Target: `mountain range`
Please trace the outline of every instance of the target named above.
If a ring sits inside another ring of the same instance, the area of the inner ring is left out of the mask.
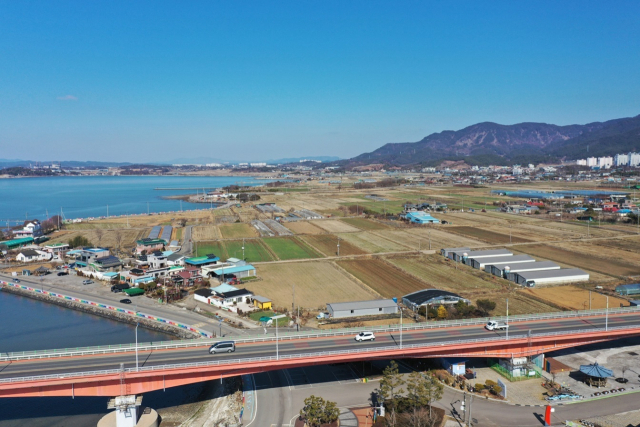
[[[417,142],[395,143],[388,143],[376,150],[338,163],[348,167],[370,164],[383,164],[391,166],[407,166],[412,165],[435,166],[446,160],[458,161],[463,159],[467,164],[480,165],[503,165],[519,163],[538,163],[616,154],[640,150],[640,115],[634,117],[577,125],[560,126],[546,123],[524,123],[505,125],[489,122],[479,123],[457,131],[445,131],[432,134]]]

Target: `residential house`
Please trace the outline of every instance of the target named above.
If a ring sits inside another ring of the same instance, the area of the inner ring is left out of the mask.
[[[35,238],[43,236],[43,233],[40,222],[38,220],[29,221],[25,222],[22,230],[14,230],[13,234],[14,234],[15,238],[23,238],[28,237]]]
[[[268,298],[256,295],[254,295],[253,298],[253,303],[256,308],[263,310],[270,310],[272,307],[272,301]]]
[[[22,262],[47,261],[53,259],[53,254],[39,250],[33,249],[24,249],[16,256],[16,260]]]
[[[122,265],[122,263],[120,259],[114,256],[108,255],[110,256],[106,256],[97,258],[90,264],[96,271],[101,272],[115,272],[119,270]]]
[[[166,241],[162,239],[157,239],[145,238],[136,241],[136,246],[135,250],[134,250],[136,254],[145,254],[152,253],[156,251],[163,251]]]

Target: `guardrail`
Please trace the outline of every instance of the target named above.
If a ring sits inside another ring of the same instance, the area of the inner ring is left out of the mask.
[[[0,361],[9,361],[33,359],[114,353],[134,351],[136,344],[127,344],[30,351],[5,353],[0,355]],[[321,331],[311,333],[305,332],[283,332],[278,334],[277,341],[351,335],[364,331],[381,332],[379,333],[400,331],[400,324],[387,326],[350,328]],[[606,310],[597,309],[566,312],[513,316],[508,317],[509,323],[516,322],[594,316],[607,314]],[[155,343],[138,343],[138,351],[199,347],[211,345],[225,339],[193,339],[187,340],[163,341]],[[415,323],[401,326],[403,331],[444,329],[442,328],[485,325],[489,318],[471,319]],[[275,335],[257,335],[233,340],[237,343],[250,343],[272,341],[276,340]],[[640,307],[621,307],[607,310],[609,315],[632,313],[640,313]],[[491,320],[507,320],[506,316],[492,317]]]
[[[571,334],[583,334],[628,329],[630,326],[620,326],[618,327],[584,329],[566,332],[551,332],[532,334],[523,334],[506,337],[495,337],[486,338],[453,340],[436,343],[427,343],[404,345],[395,345],[380,347],[369,347],[354,349],[283,355],[233,359],[186,363],[159,365],[137,368],[130,368],[92,371],[73,373],[66,373],[24,377],[6,378],[0,379],[0,383],[10,383],[56,379],[73,378],[113,374],[158,371],[173,369],[214,366],[283,360],[301,359],[314,357],[381,352],[393,350],[400,350],[433,347],[442,347],[446,345],[507,341],[532,338],[549,337]],[[633,326],[640,329],[640,324]]]
[[[8,286],[37,294],[49,296],[87,305],[98,308],[132,316],[146,319],[173,326],[182,329],[197,333],[204,337],[209,338],[212,336],[210,333],[179,322],[148,314],[125,309],[80,298],[70,296],[35,288],[28,286],[0,280],[0,286]]]

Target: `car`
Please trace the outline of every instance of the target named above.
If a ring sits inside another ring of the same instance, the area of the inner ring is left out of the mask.
[[[57,275],[58,276],[64,276],[69,274],[68,271],[60,271],[62,272],[58,272]]]
[[[20,283],[20,280],[16,278],[12,280],[14,281],[12,282],[19,283]]]
[[[120,299],[120,303],[126,304],[130,304],[133,302],[130,299],[126,298],[121,300]]]
[[[210,347],[209,352],[211,354],[222,353],[226,352],[228,353],[235,352],[235,342],[231,341],[222,341],[215,344]]]
[[[83,283],[83,285],[93,284],[94,282],[91,280],[84,280]]]
[[[355,336],[355,341],[361,342],[362,341],[373,341],[375,340],[375,336],[373,332],[362,332]]]

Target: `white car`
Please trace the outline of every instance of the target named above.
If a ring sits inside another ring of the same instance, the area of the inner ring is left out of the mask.
[[[371,332],[362,332],[355,336],[355,341],[361,342],[362,341],[374,341],[375,339],[375,335]]]
[[[84,280],[83,283],[83,285],[86,285],[94,283],[92,280]]]

